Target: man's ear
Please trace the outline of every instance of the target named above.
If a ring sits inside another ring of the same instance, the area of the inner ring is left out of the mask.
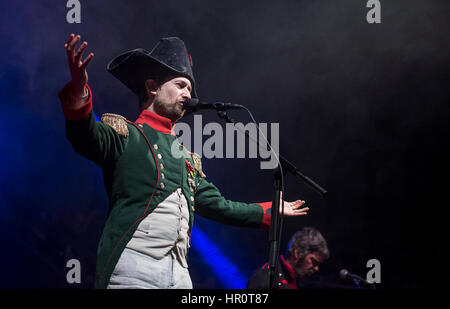
[[[145,81],[145,85],[148,96],[155,96],[156,94],[157,88],[158,90],[158,85],[156,81],[152,79],[149,79]]]
[[[295,261],[298,261],[300,258],[300,254],[298,249],[296,249],[298,248],[294,249],[294,255]]]

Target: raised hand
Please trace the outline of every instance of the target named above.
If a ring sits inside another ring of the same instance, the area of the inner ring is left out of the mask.
[[[64,45],[67,54],[69,67],[72,79],[72,96],[78,98],[83,97],[86,85],[88,80],[88,76],[86,68],[92,59],[95,54],[91,53],[82,61],[82,56],[84,51],[88,44],[85,40],[75,53],[76,46],[82,37],[79,35],[76,36],[72,33],[69,37],[68,42]]]

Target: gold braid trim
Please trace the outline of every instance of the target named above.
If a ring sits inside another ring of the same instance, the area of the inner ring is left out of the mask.
[[[191,153],[192,158],[194,163],[194,167],[198,172],[199,175],[203,178],[207,177],[206,176],[203,172],[202,170],[202,166],[201,159],[199,155],[195,153]]]
[[[120,115],[108,113],[106,113],[102,115],[101,122],[106,124],[112,127],[119,135],[127,137],[129,133],[128,131],[126,118]]]

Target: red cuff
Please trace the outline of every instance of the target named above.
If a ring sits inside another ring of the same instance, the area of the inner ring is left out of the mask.
[[[270,229],[271,219],[271,214],[272,202],[264,202],[260,203],[255,203],[261,206],[263,210],[263,216],[262,223],[260,227],[261,228],[266,230]]]
[[[72,99],[71,96],[71,83],[67,83],[64,87],[59,93],[58,95],[60,99],[63,111],[66,118],[72,121],[78,121],[83,119],[88,116],[92,109],[92,93],[90,87],[86,84],[89,94],[89,98],[87,102],[81,106],[77,108],[71,108]]]

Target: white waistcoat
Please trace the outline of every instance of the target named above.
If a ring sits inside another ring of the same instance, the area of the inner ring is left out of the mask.
[[[180,187],[163,201],[143,220],[140,223],[132,238],[126,246],[128,248],[157,259],[161,259],[173,249],[177,259],[183,267],[187,268],[186,256],[190,241],[188,233],[189,225],[189,213],[186,199]]]

